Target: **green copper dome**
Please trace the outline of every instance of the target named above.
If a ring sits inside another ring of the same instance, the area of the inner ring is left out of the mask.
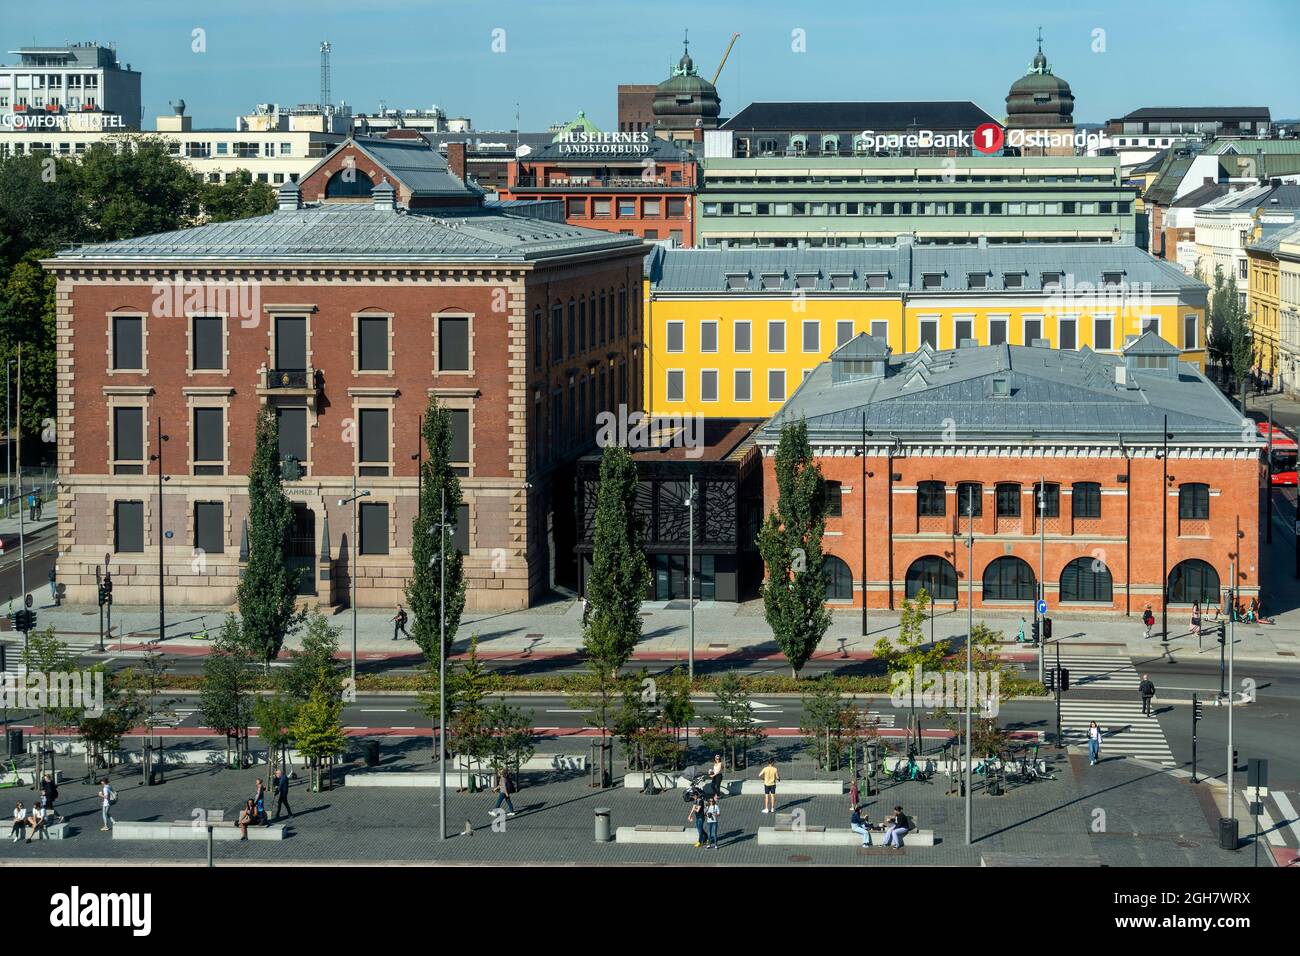
[[[1042,50],[1040,30],[1038,50],[1032,61],[1026,74],[1013,83],[1006,98],[1007,115],[1009,124],[1022,127],[1032,127],[1040,124],[1050,126],[1073,125],[1074,98],[1068,82],[1054,74]]]
[[[712,83],[699,76],[687,46],[670,77],[657,85],[652,108],[659,128],[680,130],[694,128],[698,119],[706,128],[715,128],[720,114],[720,100],[716,89]]]

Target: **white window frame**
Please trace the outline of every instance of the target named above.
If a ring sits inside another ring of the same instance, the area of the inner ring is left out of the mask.
[[[748,403],[752,402],[752,369],[746,368],[744,369],[735,369],[733,376],[733,400],[739,403],[741,402]],[[746,376],[747,392],[747,397],[741,398],[737,386],[739,378],[742,374]]]
[[[682,320],[670,320],[665,323],[665,352],[668,354],[682,354],[686,352],[685,333],[685,322]],[[680,347],[675,349],[671,346],[671,332],[674,326],[680,331]]]
[[[801,349],[804,354],[821,354],[821,336],[820,332],[821,328],[821,322],[817,319],[806,319],[801,321]],[[810,326],[816,330],[816,340],[815,347],[810,350],[807,346],[807,336]]]
[[[783,369],[768,369],[767,394],[769,402],[784,402],[788,394],[787,390],[786,371]],[[781,388],[781,398],[773,398],[773,386],[774,376],[780,376]]]
[[[767,350],[769,354],[783,354],[787,351],[786,328],[786,324],[785,320],[768,320],[767,325]],[[778,349],[772,347],[772,341],[773,329],[778,326],[781,331],[781,347]]]
[[[713,404],[720,402],[720,373],[718,368],[702,368],[700,371],[700,402]],[[711,373],[713,376],[713,398],[707,398],[705,388],[705,376]]]
[[[676,369],[667,369],[665,380],[665,402],[682,403],[686,402],[685,375],[685,369],[678,368]],[[674,375],[680,376],[681,386],[681,398],[675,398],[671,397],[671,383]]]
[[[719,349],[719,324],[717,320],[702,320],[700,323],[700,352],[706,354],[718,353]],[[713,336],[713,349],[705,348],[705,337],[704,332],[705,328],[712,326]]]
[[[850,319],[841,319],[836,321],[835,328],[835,336],[836,348],[840,347],[853,339],[856,333],[855,330],[856,324],[854,320]],[[842,332],[847,325],[848,335],[843,337]]]

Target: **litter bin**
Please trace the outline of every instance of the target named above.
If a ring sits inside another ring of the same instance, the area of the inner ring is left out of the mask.
[[[1226,850],[1238,850],[1239,843],[1238,822],[1237,818],[1219,818],[1219,847]]]
[[[611,821],[611,808],[595,808],[594,830],[595,842],[601,843],[610,842],[612,838]]]
[[[378,741],[366,741],[364,748],[364,758],[366,766],[371,767],[378,766],[380,761]]]
[[[24,753],[24,733],[22,728],[11,728],[8,732],[8,753],[12,755]]]

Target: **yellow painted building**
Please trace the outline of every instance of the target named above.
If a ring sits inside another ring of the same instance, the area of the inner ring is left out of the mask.
[[[1281,273],[1278,254],[1279,242],[1286,233],[1273,228],[1266,233],[1262,225],[1256,223],[1251,240],[1246,244],[1247,267],[1247,309],[1253,340],[1255,373],[1272,381],[1281,371],[1282,357],[1280,350],[1281,326]]]
[[[937,350],[956,349],[961,343],[1027,345],[1042,341],[1051,347],[1115,352],[1149,327],[1181,350],[1183,361],[1205,368],[1206,285],[1129,244],[1049,244],[977,246],[915,246],[905,238],[897,244],[859,249],[729,250],[657,250],[648,261],[645,289],[644,406],[654,415],[696,414],[721,418],[766,418],[779,409],[805,377],[837,347],[863,331],[887,341],[894,354],[912,352],[924,341]]]

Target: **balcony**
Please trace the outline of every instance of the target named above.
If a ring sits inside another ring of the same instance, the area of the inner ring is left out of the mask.
[[[306,398],[314,408],[317,396],[323,386],[323,376],[319,370],[308,368],[267,368],[262,371],[262,380],[256,392],[264,401],[269,397],[286,398]]]
[[[604,190],[641,191],[660,189],[679,189],[684,190],[689,188],[685,182],[670,182],[668,178],[663,176],[642,178],[638,176],[618,177],[553,177],[543,182],[537,177],[520,177],[511,189],[551,189],[567,191]]]

